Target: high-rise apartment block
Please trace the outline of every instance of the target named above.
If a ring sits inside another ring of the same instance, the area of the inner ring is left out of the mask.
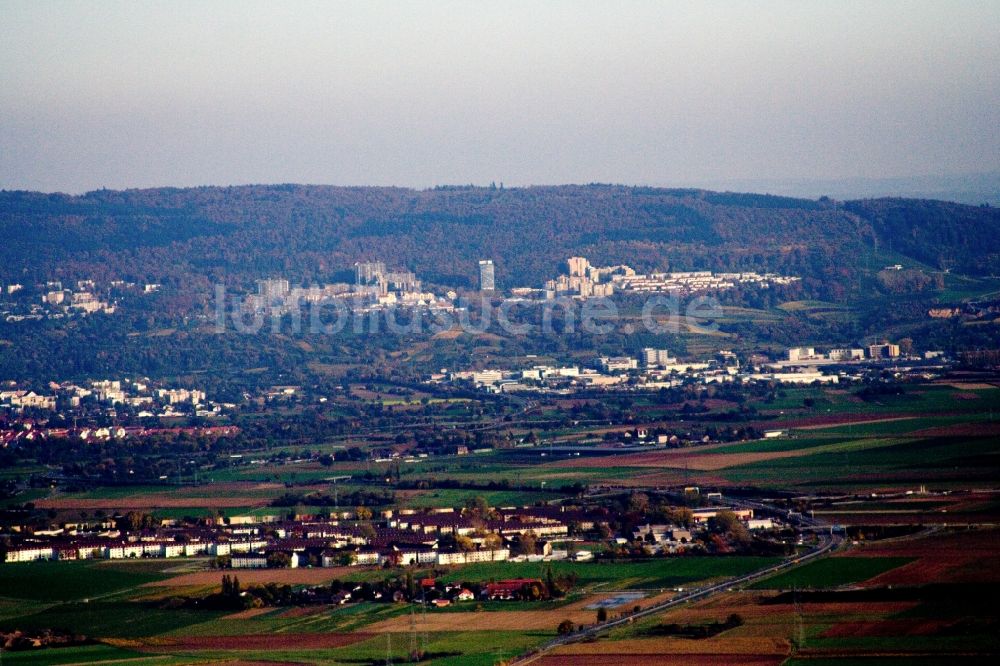
[[[885,343],[881,344],[877,344],[869,345],[868,350],[868,356],[873,359],[896,358],[900,356],[900,346],[896,344]]]
[[[495,288],[495,275],[494,264],[492,260],[479,260],[480,278],[480,289],[483,291],[493,291]]]
[[[569,269],[569,273],[570,277],[586,277],[590,266],[589,262],[586,258],[580,257],[570,257],[567,261]]]
[[[287,279],[278,278],[274,279],[257,280],[258,295],[269,302],[273,300],[282,298],[290,291],[290,284]]]
[[[381,261],[375,261],[371,262],[355,262],[356,285],[366,285],[377,284],[380,280],[387,272],[385,263]]]
[[[648,367],[653,367],[673,364],[676,363],[676,359],[670,355],[670,351],[665,349],[643,348],[643,356],[644,364]]]

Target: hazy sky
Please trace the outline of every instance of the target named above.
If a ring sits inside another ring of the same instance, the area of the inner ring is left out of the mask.
[[[279,182],[409,185],[505,182],[508,186],[591,181],[689,186],[730,179],[879,177],[1000,170],[1000,2],[795,1],[791,2],[461,2],[72,2],[0,0],[0,187],[78,192],[98,188]]]

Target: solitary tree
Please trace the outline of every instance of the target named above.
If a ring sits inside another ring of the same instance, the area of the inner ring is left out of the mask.
[[[358,528],[358,533],[369,541],[377,536],[377,534],[373,526],[369,523],[362,523]]]
[[[520,554],[527,555],[534,555],[536,551],[537,538],[533,531],[528,531],[520,536],[518,543],[518,550]]]
[[[502,537],[495,533],[488,533],[483,538],[483,547],[489,550],[496,550],[500,548],[502,544]]]
[[[268,567],[273,568],[286,568],[290,566],[291,562],[291,557],[285,552],[276,551],[268,554],[266,559]]]
[[[629,498],[628,507],[629,511],[637,513],[643,513],[649,508],[649,496],[643,493],[632,493]]]
[[[482,496],[469,497],[465,502],[465,511],[468,515],[482,518],[486,517],[489,511],[489,507],[486,499]]]

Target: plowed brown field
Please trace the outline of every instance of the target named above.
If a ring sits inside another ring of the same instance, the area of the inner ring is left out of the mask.
[[[957,622],[957,619],[946,620],[927,618],[908,618],[904,619],[889,619],[878,621],[859,621],[841,622],[828,629],[820,635],[824,638],[867,637],[883,637],[937,635],[949,626]]]
[[[729,453],[712,454],[709,447],[699,447],[694,450],[682,451],[678,450],[658,451],[606,456],[599,459],[601,466],[614,467],[646,467],[686,469],[701,471],[712,471],[745,464],[815,454],[815,449],[806,448],[788,451],[765,452]],[[576,458],[555,463],[551,467],[577,468],[582,467],[593,467],[595,463],[593,458]]]
[[[716,638],[701,640],[674,638],[651,638],[647,639],[631,639],[619,641],[596,641],[592,643],[578,643],[557,648],[552,652],[557,655],[606,655],[610,653],[618,655],[666,656],[675,655],[747,655],[779,657],[783,658],[790,653],[790,645],[787,640],[770,638]],[[728,659],[720,659],[715,663],[727,663]]]
[[[933,582],[977,583],[1000,582],[1000,529],[983,529],[951,533],[943,532],[918,539],[896,541],[880,544],[876,542],[856,547],[839,556],[884,557],[917,557],[915,561],[884,573],[864,582],[865,586],[921,584]]]
[[[716,666],[727,663],[738,663],[742,666],[777,666],[784,661],[785,656],[772,656],[740,655],[738,661],[732,662],[717,654],[684,654],[680,655],[662,654],[655,655],[651,654],[637,655],[608,653],[599,655],[586,655],[574,654],[546,656],[534,662],[540,666],[642,666],[650,664],[654,666]]]

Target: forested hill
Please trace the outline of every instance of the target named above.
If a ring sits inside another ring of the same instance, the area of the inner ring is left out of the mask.
[[[878,270],[877,261],[894,256],[908,257],[926,266],[976,274],[995,273],[1000,269],[1000,210],[934,201],[891,199],[845,202],[804,200],[764,195],[598,185],[518,188],[514,189],[459,187],[420,191],[398,188],[279,185],[91,192],[82,196],[0,191],[0,281],[30,282],[56,278],[126,279],[170,284],[249,283],[255,278],[279,274],[302,283],[345,279],[355,260],[380,258],[391,266],[410,269],[431,283],[472,286],[479,258],[494,258],[501,286],[538,285],[556,274],[567,256],[584,255],[596,263],[627,263],[639,269],[762,270],[800,275],[833,298],[856,270]]]

